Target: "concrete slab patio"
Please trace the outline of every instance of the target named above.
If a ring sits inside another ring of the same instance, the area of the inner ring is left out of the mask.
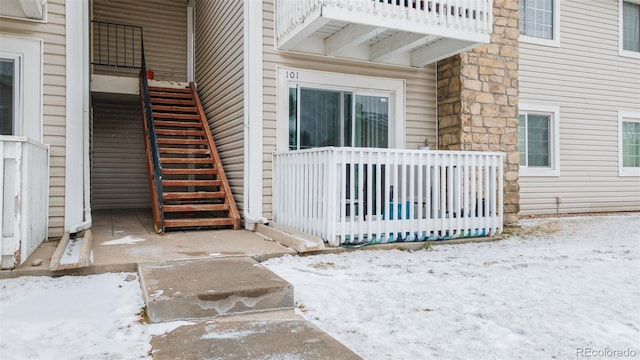
[[[294,250],[281,245],[253,232],[244,230],[220,230],[174,231],[161,235],[154,233],[150,211],[151,210],[99,210],[93,212],[93,261],[90,267],[51,272],[48,265],[59,241],[49,241],[42,243],[26,262],[12,270],[0,270],[0,278],[6,278],[30,275],[38,276],[83,275],[110,272],[136,272],[138,264],[143,263],[195,259],[247,256],[260,261],[286,254],[297,254]]]

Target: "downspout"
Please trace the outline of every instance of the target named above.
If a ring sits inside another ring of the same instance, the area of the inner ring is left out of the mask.
[[[82,94],[82,113],[83,135],[83,162],[82,166],[83,172],[83,186],[84,208],[84,221],[79,224],[71,226],[69,231],[71,235],[91,228],[92,224],[90,193],[90,140],[89,94],[90,90],[89,83],[89,15],[88,0],[82,1]]]
[[[262,6],[260,1],[244,0],[243,8],[244,12],[243,16],[244,26],[243,32],[244,40],[244,124],[244,180],[243,215],[246,229],[254,230],[256,224],[267,224],[268,220],[262,214],[262,188],[263,184],[262,163],[262,135],[262,103],[263,99],[262,88]],[[250,181],[258,179],[257,186]]]

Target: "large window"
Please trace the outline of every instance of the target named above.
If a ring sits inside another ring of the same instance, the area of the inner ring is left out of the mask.
[[[16,135],[19,116],[18,115],[19,108],[18,95],[19,77],[18,79],[19,69],[19,58],[2,54],[0,57],[0,135]]]
[[[389,96],[383,95],[371,95],[361,94],[356,91],[346,91],[317,89],[300,86],[294,86],[289,89],[289,150],[295,150],[315,147],[332,146],[346,146],[387,148],[389,141]]]
[[[636,57],[640,57],[640,1],[626,1],[620,0],[620,54],[623,55]]]
[[[525,176],[559,176],[558,137],[558,108],[553,106],[528,105],[520,104],[519,125],[519,143],[521,174]]]
[[[404,84],[402,80],[388,79],[304,70],[288,69],[278,69],[279,78],[277,99],[278,113],[278,150],[296,150],[316,147],[337,146],[369,147],[384,148],[403,146],[403,104]]]
[[[640,176],[640,112],[636,113],[632,112],[619,112],[619,172],[620,176]]]
[[[557,0],[519,0],[519,21],[521,40],[546,45],[559,46],[559,34],[558,30],[559,24],[559,12]]]

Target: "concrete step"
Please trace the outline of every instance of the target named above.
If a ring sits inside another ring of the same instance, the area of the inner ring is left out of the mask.
[[[254,231],[269,239],[270,239],[295,250],[299,253],[303,253],[320,251],[325,249],[324,243],[322,239],[305,233],[276,224],[272,223],[268,225],[256,224]]]
[[[178,359],[225,359],[229,360],[238,359],[304,359],[308,360],[319,359],[362,359],[359,356],[312,324],[296,316],[294,319],[276,320],[224,321],[206,321],[180,327],[166,334],[154,337],[151,340],[153,360]]]
[[[180,261],[140,264],[138,268],[143,295],[147,308],[148,319],[153,323],[171,321],[181,319],[190,319],[222,316],[279,310],[293,311],[294,301],[293,286],[251,258],[234,257],[226,258]]]

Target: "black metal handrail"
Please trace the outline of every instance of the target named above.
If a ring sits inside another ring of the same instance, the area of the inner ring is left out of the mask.
[[[92,64],[114,67],[125,68],[140,69],[145,60],[140,56],[143,52],[142,35],[142,27],[101,21],[92,20],[92,33],[93,49]]]
[[[157,205],[159,214],[159,229],[162,230],[164,229],[163,198],[162,171],[162,165],[160,161],[160,156],[157,139],[150,98],[146,64],[144,50],[144,46],[141,39],[141,69],[140,73],[141,85],[141,94],[143,99],[147,125],[147,134],[149,142],[153,166],[153,174]]]

